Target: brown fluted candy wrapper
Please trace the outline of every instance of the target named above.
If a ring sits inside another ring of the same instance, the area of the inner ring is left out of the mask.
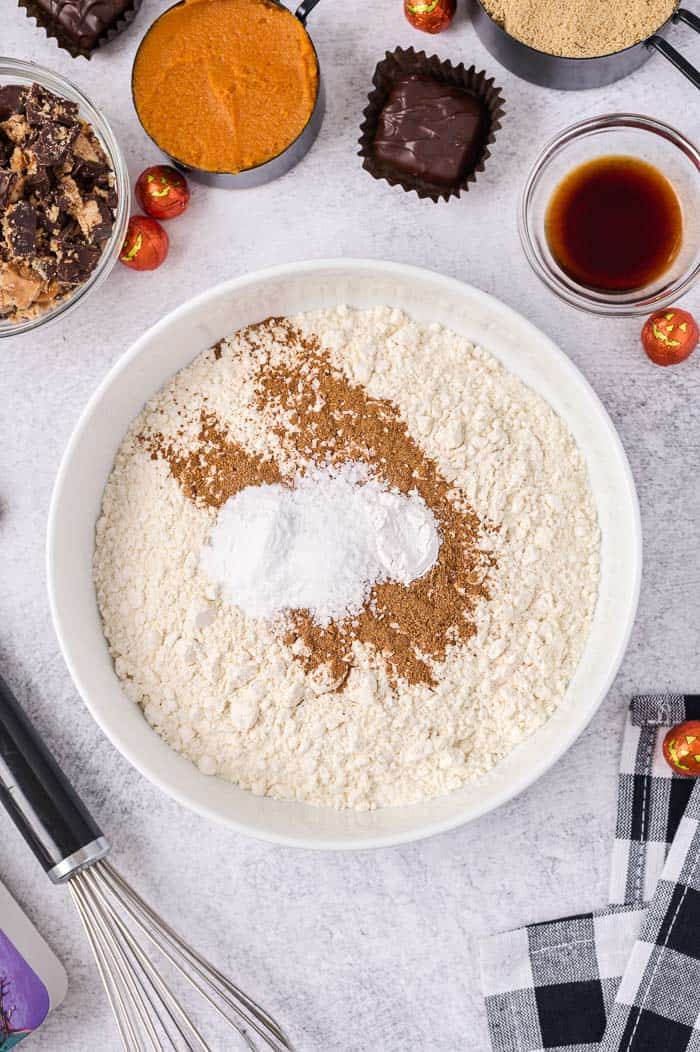
[[[435,202],[461,196],[477,178],[477,173],[483,171],[505,111],[504,100],[501,90],[484,71],[477,72],[474,66],[466,68],[463,63],[456,66],[449,62],[413,49],[396,48],[393,52],[387,52],[383,60],[376,67],[361,129],[359,154],[363,159],[363,166],[375,179],[383,179],[393,186],[398,185],[407,191],[415,191],[420,198],[429,198]],[[484,126],[478,151],[470,160],[467,169],[448,185],[431,182],[400,169],[377,157],[375,150],[375,140],[385,106],[397,81],[412,76],[457,88],[479,102],[483,108]]]
[[[133,20],[143,0],[18,0],[19,7],[24,9],[28,17],[35,20],[37,26],[45,31],[47,37],[55,40],[58,46],[69,53],[74,59],[80,56],[90,59],[94,51],[124,31]]]

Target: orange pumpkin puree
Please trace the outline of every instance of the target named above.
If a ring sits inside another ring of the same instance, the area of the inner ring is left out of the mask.
[[[133,89],[136,108],[144,128],[166,153],[188,165],[212,171],[237,172],[271,160],[293,142],[307,124],[315,104],[318,87],[318,65],[312,45],[303,25],[291,12],[269,0],[185,0],[159,17],[145,37],[136,58],[133,76]]]

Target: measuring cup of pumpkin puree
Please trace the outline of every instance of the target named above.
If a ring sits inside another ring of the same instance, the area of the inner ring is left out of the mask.
[[[132,73],[132,95],[136,113],[146,133],[173,164],[197,181],[224,188],[248,188],[276,179],[294,167],[310,149],[321,127],[325,105],[323,86],[317,53],[304,22],[319,0],[305,0],[293,13],[276,0],[181,0],[161,14],[147,30],[135,57]]]

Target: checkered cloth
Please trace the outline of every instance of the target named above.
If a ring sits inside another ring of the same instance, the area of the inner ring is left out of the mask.
[[[600,1047],[600,1052],[700,1052],[700,779],[695,781],[687,808],[680,822],[653,898],[624,972]]]
[[[623,972],[639,934],[645,910],[629,906],[614,906],[597,913],[584,914],[553,922],[533,925],[485,940],[481,947],[482,980],[493,1052],[592,1052],[598,1050]]]
[[[651,900],[670,846],[687,805],[694,785],[693,780],[674,773],[664,759],[662,747],[667,729],[690,719],[700,719],[700,695],[643,695],[632,699],[624,736],[619,778],[617,825],[613,849],[609,902],[639,904]]]
[[[700,1052],[700,781],[677,777],[663,761],[661,748],[667,727],[700,716],[700,696],[651,696],[634,698],[624,738],[611,889],[613,905],[603,910],[497,935],[482,944],[482,977],[493,1052]]]

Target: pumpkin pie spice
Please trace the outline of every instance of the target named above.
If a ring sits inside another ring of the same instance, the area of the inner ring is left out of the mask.
[[[434,684],[433,663],[444,661],[449,644],[464,643],[476,633],[473,617],[476,602],[488,597],[487,578],[494,557],[478,547],[483,524],[414,440],[393,404],[370,396],[331,365],[327,354],[313,338],[306,338],[285,319],[272,319],[246,329],[243,337],[253,344],[271,335],[290,346],[292,366],[262,366],[256,381],[257,410],[271,419],[274,432],[299,465],[361,461],[390,486],[406,494],[416,490],[434,513],[442,537],[436,564],[423,576],[407,585],[392,581],[375,585],[367,605],[356,618],[320,626],[306,610],[292,611],[285,620],[283,637],[307,672],[322,671],[337,688],[344,684],[352,666],[354,642],[369,644],[387,663],[390,680],[404,679],[409,683]],[[227,437],[214,417],[204,413],[196,445],[183,454],[158,436],[145,438],[154,458],[164,457],[185,495],[196,503],[217,509],[244,487],[290,480],[274,462],[252,455]]]

